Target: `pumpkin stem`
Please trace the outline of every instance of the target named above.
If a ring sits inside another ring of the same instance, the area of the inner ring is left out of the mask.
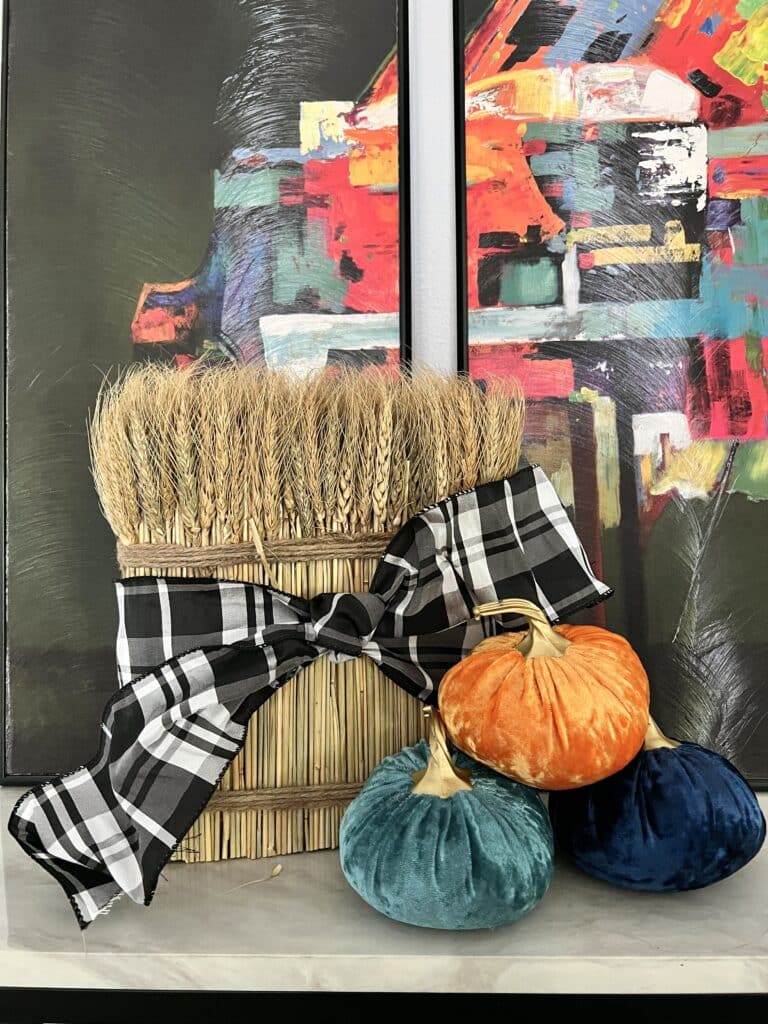
[[[478,619],[484,617],[514,613],[526,617],[529,627],[528,632],[516,649],[527,658],[546,657],[560,658],[564,655],[571,642],[554,630],[544,612],[535,604],[526,600],[512,598],[476,606],[473,610],[473,616]]]
[[[470,781],[470,774],[456,767],[449,752],[444,724],[438,712],[432,709],[425,709],[425,715],[430,720],[429,735],[430,756],[426,770],[413,773],[414,784],[410,792],[416,795],[432,795],[447,800],[459,791],[471,791],[473,787]]]
[[[665,749],[675,749],[681,745],[680,743],[667,737],[660,729],[653,718],[649,717],[649,723],[644,742],[643,750]]]

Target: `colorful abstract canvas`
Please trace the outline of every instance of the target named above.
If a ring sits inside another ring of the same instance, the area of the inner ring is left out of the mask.
[[[399,185],[407,146],[400,146],[401,95],[397,53],[393,49],[381,67],[371,66],[372,79],[360,95],[342,98],[299,100],[280,133],[268,130],[277,94],[285,102],[280,83],[294,74],[284,68],[285,30],[300,27],[301,7],[292,0],[286,3],[265,3],[253,10],[265,39],[253,57],[264,77],[260,88],[254,89],[253,68],[248,66],[240,80],[224,82],[218,116],[253,127],[254,144],[245,135],[213,174],[213,229],[203,262],[191,277],[173,284],[144,284],[130,328],[137,357],[172,360],[181,368],[198,358],[259,362],[303,372],[320,368],[330,361],[396,363],[408,342],[405,332],[407,317],[400,317],[400,294],[408,259],[401,259],[402,208]],[[370,0],[362,6],[370,23],[381,23],[390,40],[398,22],[397,0]],[[330,33],[343,32],[345,12]],[[322,40],[329,26],[312,26]]]
[[[465,88],[464,130],[469,371],[478,381],[514,375],[523,383],[529,400],[527,457],[544,465],[571,509],[595,566],[618,589],[602,620],[630,636],[647,663],[652,680],[654,712],[668,733],[709,745],[730,757],[755,781],[768,780],[768,640],[764,626],[768,581],[768,238],[768,8],[767,0],[465,0],[463,68]]]
[[[408,219],[407,132],[405,8],[394,0],[7,0],[5,157],[7,168],[7,606],[4,752],[0,770],[10,782],[72,769],[93,754],[101,709],[116,686],[112,577],[117,574],[113,538],[100,514],[88,466],[87,418],[105,376],[136,360],[157,360],[182,368],[197,360],[235,359],[303,371],[330,364],[397,363],[407,346]]]

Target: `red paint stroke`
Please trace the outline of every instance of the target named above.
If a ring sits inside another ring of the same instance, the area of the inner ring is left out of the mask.
[[[132,339],[135,344],[158,344],[179,343],[186,340],[197,318],[199,308],[193,303],[178,308],[158,307],[143,309],[140,303],[131,325]],[[189,282],[181,282],[178,287],[179,291],[188,286]]]
[[[512,343],[508,344],[472,344],[470,366],[472,378],[482,380],[512,378],[518,380],[528,401],[552,398],[566,398],[574,391],[574,368],[571,359],[547,359],[535,358],[541,354],[540,346],[529,343]]]
[[[345,156],[329,160],[309,160],[305,166],[305,183],[309,219],[322,221],[325,227],[326,251],[329,258],[338,265],[344,256],[347,263],[351,260],[360,275],[358,280],[349,280],[345,301],[346,308],[351,312],[372,313],[388,312],[399,309],[399,203],[397,193],[350,185],[349,159]]]
[[[506,40],[532,0],[497,0],[475,32],[465,48],[465,62],[466,80],[468,84],[478,82],[498,73],[506,58],[513,52]],[[539,67],[543,65],[543,58],[552,47],[542,47],[528,60],[515,66],[520,67]],[[504,59],[500,59],[499,54],[504,54]]]
[[[733,265],[734,257],[734,252],[731,234],[728,230],[707,230],[705,234],[707,251],[710,258],[719,263],[725,264],[729,266]]]
[[[397,97],[399,88],[397,56],[392,56],[374,81],[369,92],[364,99],[362,107],[389,99]]]
[[[742,440],[768,440],[768,383],[764,368],[768,367],[768,337],[760,340],[761,366],[750,365],[747,356],[747,346],[744,338],[724,340],[704,340],[705,380],[690,385],[687,397],[687,413],[691,426],[692,435],[695,439]]]
[[[303,177],[299,176],[294,176],[289,178],[280,179],[278,185],[278,192],[279,202],[281,206],[300,206],[305,205],[307,199]]]
[[[654,25],[654,33],[648,46],[642,54],[629,62],[648,62],[670,71],[686,82],[689,72],[700,71],[723,90],[718,95],[709,98],[702,96],[701,103],[702,120],[710,126],[725,127],[730,125],[762,122],[767,114],[761,100],[763,88],[762,80],[753,86],[748,86],[719,66],[714,59],[735,31],[743,29],[746,20],[737,11],[737,0],[719,0],[715,6],[711,0],[692,0],[683,14],[679,25],[675,27],[657,19]],[[721,19],[710,35],[700,31],[701,24],[716,11]]]
[[[748,198],[768,195],[768,156],[763,155],[714,159],[710,161],[708,171],[710,197],[733,198]]]
[[[648,542],[655,526],[664,511],[673,498],[673,491],[658,495],[644,494],[642,503],[639,510],[640,543],[644,549]]]
[[[546,152],[547,148],[546,140],[542,139],[532,139],[532,140],[524,142],[523,150],[526,157],[542,155]]]
[[[515,234],[523,240],[533,228],[542,240],[555,236],[565,227],[564,222],[551,208],[532,174],[525,155],[522,135],[492,115],[471,120],[467,126],[466,150],[469,185],[467,190],[468,298],[470,309],[479,308],[478,281],[478,263],[484,253],[479,250],[480,235],[494,233]]]

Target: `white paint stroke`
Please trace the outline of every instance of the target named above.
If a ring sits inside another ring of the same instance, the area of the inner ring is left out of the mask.
[[[363,127],[369,129],[376,129],[394,126],[398,125],[398,99],[396,96],[387,98],[379,102],[361,107],[354,117],[354,123],[356,127]]]
[[[485,87],[480,81],[466,97],[466,117],[493,113],[510,120],[585,120],[597,122],[628,121],[660,121],[686,124],[698,119],[701,98],[695,88],[666,71],[648,65],[612,64],[587,64],[578,68],[551,68],[509,72],[498,75]],[[520,92],[536,100],[537,110],[513,107],[499,97],[510,95],[507,86],[514,84],[517,76],[526,87]]]
[[[698,210],[703,210],[706,202],[707,170],[707,131],[703,124],[691,125],[674,125],[651,130],[632,130],[632,137],[640,141],[641,158],[638,163],[638,193],[649,198],[671,201],[674,206],[695,198]]]
[[[671,447],[679,451],[688,447],[691,443],[690,427],[685,413],[676,411],[633,415],[632,420],[635,456],[652,455],[658,463],[662,457],[661,435],[668,435]]]
[[[325,100],[323,101],[304,101],[300,103],[300,154],[306,155],[319,150],[327,143],[343,143],[345,135],[346,115],[352,111],[354,104],[350,101]]]
[[[660,69],[647,66],[586,64],[575,72],[576,99],[581,117],[587,120],[607,121],[625,119],[661,120],[678,123],[690,122],[698,117],[700,98],[698,91],[674,75]]]
[[[578,313],[580,296],[580,274],[578,264],[578,253],[575,245],[567,247],[562,264],[562,275],[563,307],[567,316],[572,317]]]

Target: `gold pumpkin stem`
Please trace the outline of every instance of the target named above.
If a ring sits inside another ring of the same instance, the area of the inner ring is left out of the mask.
[[[429,717],[429,738],[430,756],[426,770],[413,773],[414,784],[410,793],[417,795],[432,795],[444,799],[449,799],[459,791],[471,791],[473,787],[470,781],[470,774],[456,767],[449,752],[444,724],[439,713],[431,709],[424,709],[425,717]]]
[[[667,749],[673,749],[678,748],[681,744],[676,741],[671,739],[664,734],[652,717],[649,717],[649,723],[643,747],[644,750]]]
[[[564,655],[571,642],[554,631],[545,614],[538,606],[528,600],[512,598],[476,606],[473,610],[474,618],[479,619],[485,616],[494,616],[513,613],[525,617],[528,622],[529,630],[516,649],[527,658],[546,657],[560,658]]]

